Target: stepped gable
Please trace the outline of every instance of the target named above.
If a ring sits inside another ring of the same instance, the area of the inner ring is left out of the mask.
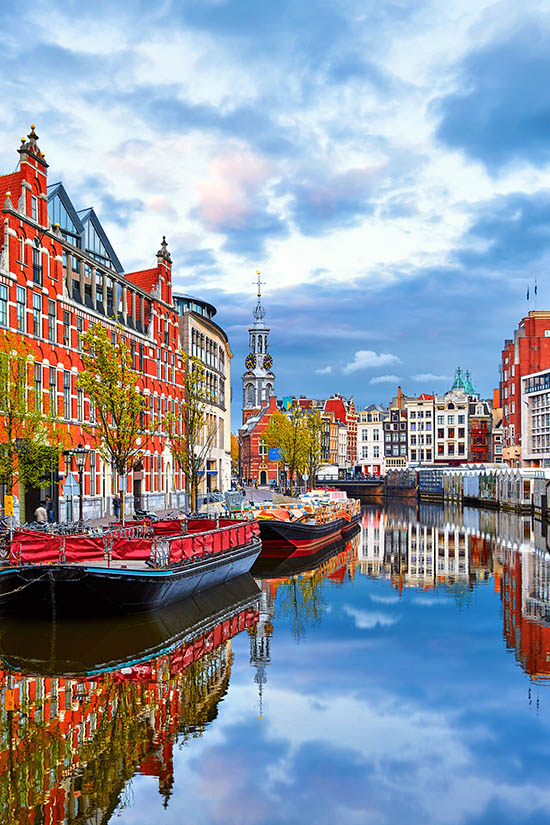
[[[21,176],[19,172],[14,172],[16,173],[7,174],[0,176],[0,207],[3,209],[7,194],[10,191],[12,204],[16,205],[21,192]]]

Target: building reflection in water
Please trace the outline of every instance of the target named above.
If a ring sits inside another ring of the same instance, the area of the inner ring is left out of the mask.
[[[499,593],[503,606],[504,634],[507,646],[514,651],[518,661],[534,681],[550,679],[550,543],[547,526],[526,516],[512,513],[453,506],[421,505],[417,508],[406,506],[364,511],[362,520],[361,543],[358,559],[361,572],[370,577],[391,580],[393,586],[400,592],[407,588],[426,590],[436,587],[463,600],[478,583],[492,580],[495,592]]]
[[[201,736],[209,722],[216,717],[218,704],[227,691],[233,662],[231,638],[246,629],[252,631],[258,619],[258,595],[253,601],[209,623],[203,620],[180,644],[159,656],[136,664],[83,677],[33,675],[6,668],[0,672],[0,822],[5,823],[40,823],[44,825],[60,825],[64,823],[106,823],[115,809],[129,801],[124,796],[132,792],[128,780],[136,773],[158,777],[159,791],[167,805],[173,783],[172,753],[175,742]]]

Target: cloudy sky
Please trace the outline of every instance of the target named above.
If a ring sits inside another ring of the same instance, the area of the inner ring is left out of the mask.
[[[151,265],[163,233],[173,254],[176,287],[215,302],[234,351],[233,390],[237,401],[254,296],[255,269],[262,271],[278,394],[353,394],[359,404],[389,399],[399,381],[407,393],[447,389],[457,363],[471,370],[475,385],[486,395],[496,383],[500,347],[527,308],[526,289],[538,279],[538,309],[550,304],[547,268],[550,252],[550,12],[547,0],[515,2],[392,0],[278,0],[168,0],[154,4],[138,0],[118,3],[36,2],[26,5],[4,0],[0,11],[3,64],[0,139],[2,173],[14,170],[19,139],[34,122],[50,167],[50,182],[62,179],[78,209],[94,205],[126,271]]]

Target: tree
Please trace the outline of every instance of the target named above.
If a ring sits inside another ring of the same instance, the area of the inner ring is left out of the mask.
[[[184,368],[184,400],[181,418],[171,415],[167,417],[167,426],[172,453],[186,476],[186,488],[192,507],[195,511],[198,505],[197,499],[200,473],[204,471],[208,455],[217,437],[217,417],[208,413],[208,407],[214,400],[208,385],[206,372],[201,360],[181,352]]]
[[[317,474],[321,463],[322,447],[323,420],[320,411],[311,409],[304,411],[304,419],[306,435],[307,464],[307,468],[309,476],[309,490],[315,485]]]
[[[79,377],[79,384],[88,396],[96,416],[96,428],[86,425],[86,431],[97,434],[99,441],[98,450],[101,456],[122,478],[141,461],[151,437],[153,424],[148,427],[145,423],[146,400],[138,386],[139,373],[135,369],[134,362],[121,326],[116,331],[113,339],[105,327],[95,323],[82,337],[84,370]],[[125,485],[119,487],[122,519],[124,523],[124,503]]]
[[[304,415],[300,407],[294,404],[287,413],[277,412],[272,415],[265,433],[265,440],[269,446],[279,448],[282,460],[288,467],[290,485],[292,490],[295,471],[303,472],[307,466],[308,444],[308,438]]]
[[[67,426],[56,417],[54,410],[44,409],[41,381],[34,383],[34,356],[23,337],[4,330],[0,335],[0,481],[6,488],[8,495],[12,495],[17,484],[20,484],[20,517],[24,520],[24,498],[21,491],[26,487],[39,487],[46,473],[58,465],[59,453],[68,446],[69,440]]]
[[[231,433],[231,458],[232,474],[237,474],[239,465],[239,448],[237,438],[235,434]]]

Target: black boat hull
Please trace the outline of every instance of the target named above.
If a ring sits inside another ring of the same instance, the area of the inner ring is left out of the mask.
[[[109,567],[92,564],[70,564],[28,565],[0,570],[0,606],[3,612],[19,611],[55,615],[96,614],[100,612],[138,612],[156,609],[193,596],[202,591],[226,582],[249,571],[260,552],[262,542],[255,540],[244,547],[194,563],[175,568],[141,569],[121,565]]]
[[[280,578],[292,575],[297,575],[314,569],[322,563],[345,550],[349,542],[359,531],[360,527],[356,522],[352,522],[344,537],[342,534],[331,541],[321,546],[307,555],[291,556],[282,559],[272,558],[265,558],[262,553],[250,571],[253,576],[261,579]]]
[[[306,524],[298,522],[286,522],[275,520],[260,520],[259,524],[262,541],[262,559],[284,559],[292,556],[297,558],[311,555],[328,544],[335,541],[341,536],[344,526],[349,524],[345,519],[341,518],[329,522],[320,524]]]

